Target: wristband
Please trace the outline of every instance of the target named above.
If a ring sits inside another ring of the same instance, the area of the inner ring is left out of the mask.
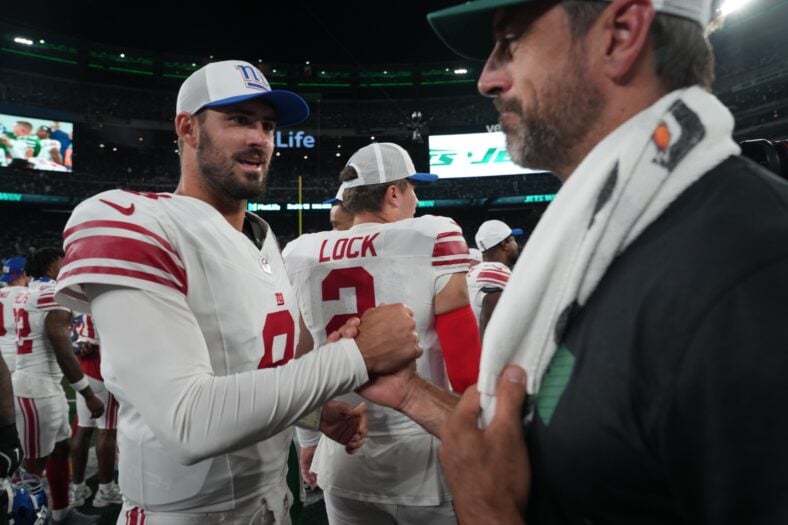
[[[76,382],[72,383],[71,382],[71,386],[76,392],[80,392],[86,388],[90,386],[89,382],[86,375],[83,375],[81,379]]]

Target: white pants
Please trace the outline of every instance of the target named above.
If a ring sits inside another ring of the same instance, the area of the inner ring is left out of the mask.
[[[149,512],[125,502],[115,525],[205,525],[212,524],[235,525],[291,525],[289,510],[292,502],[290,493],[287,489],[283,501],[277,502],[263,501],[261,505],[247,505],[234,511],[206,513],[172,512]]]
[[[16,423],[26,458],[33,459],[48,457],[54,449],[56,443],[69,439],[71,435],[68,404],[64,394],[41,398],[30,398],[16,396]]]
[[[325,506],[330,525],[456,525],[457,521],[451,501],[435,506],[418,506],[382,503],[356,500],[332,495],[324,493]]]

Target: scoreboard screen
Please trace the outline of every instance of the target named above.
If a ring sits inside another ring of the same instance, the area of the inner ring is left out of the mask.
[[[0,167],[6,166],[48,171],[65,172],[72,172],[73,123],[0,113]]]
[[[545,170],[535,170],[524,168],[513,163],[506,150],[505,137],[504,132],[485,132],[481,133],[441,135],[429,135],[429,158],[430,172],[444,178],[460,178],[486,176],[517,175],[531,173],[543,173]]]

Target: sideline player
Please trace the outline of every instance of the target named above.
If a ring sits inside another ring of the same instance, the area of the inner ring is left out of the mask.
[[[513,229],[501,220],[487,220],[479,228],[475,236],[475,241],[482,253],[483,261],[471,269],[468,275],[468,281],[471,304],[479,324],[479,329],[482,339],[488,322],[506,285],[511,274],[511,270],[519,255],[519,248],[515,237],[524,234],[520,228]]]
[[[146,525],[192,522],[207,523],[289,523],[290,494],[284,481],[293,423],[320,429],[352,449],[360,445],[363,418],[345,405],[325,402],[364,384],[372,375],[398,371],[420,354],[412,316],[404,305],[386,305],[361,318],[357,339],[342,339],[294,360],[299,314],[273,232],[259,216],[246,212],[247,200],[262,194],[272,156],[276,126],[295,125],[308,117],[307,103],[295,93],[271,89],[261,72],[253,65],[236,59],[207,64],[183,81],[177,99],[175,125],[181,152],[181,178],[175,193],[104,192],[77,206],[64,231],[66,258],[58,285],[58,298],[93,316],[101,331],[104,382],[119,402],[120,485],[125,501],[120,519],[135,523],[144,516]]]
[[[348,230],[304,235],[292,242],[285,260],[288,272],[295,285],[301,309],[312,339],[319,345],[349,317],[356,316],[379,303],[404,302],[413,308],[424,353],[415,364],[420,374],[441,387],[451,386],[460,393],[477,379],[480,348],[478,329],[469,304],[467,283],[468,251],[460,227],[449,218],[433,216],[414,217],[418,203],[413,184],[436,181],[436,175],[417,173],[406,150],[393,143],[372,143],[353,154],[340,175],[344,187],[343,204],[354,215],[354,226]],[[315,437],[299,431],[302,449],[302,476],[313,485],[316,477],[325,494],[327,512],[332,524],[369,523],[455,523],[450,495],[444,483],[437,458],[438,440],[404,415],[377,405],[368,407],[369,431],[365,447],[350,457],[328,440],[321,438],[310,466]],[[353,404],[361,399],[352,393],[341,398]]]

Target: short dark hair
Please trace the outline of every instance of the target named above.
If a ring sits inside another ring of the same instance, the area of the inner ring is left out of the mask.
[[[704,31],[696,22],[685,18],[658,12],[649,30],[655,55],[656,73],[666,92],[694,85],[701,85],[710,91],[714,78],[714,58],[710,43]],[[560,3],[568,14],[572,35],[575,40],[586,35],[599,16],[610,3],[599,0],[591,1],[585,0],[564,0]]]
[[[65,256],[64,252],[61,248],[55,247],[45,247],[35,250],[31,256],[27,258],[25,268],[26,273],[32,278],[37,279],[46,276],[51,266],[56,260]]]
[[[354,215],[364,211],[371,212],[376,212],[382,210],[383,199],[389,186],[394,185],[401,191],[406,191],[408,183],[406,179],[401,179],[396,181],[348,188],[344,190],[342,204],[347,211]],[[358,178],[358,174],[353,166],[346,166],[340,173],[340,181],[344,182],[356,179]]]

